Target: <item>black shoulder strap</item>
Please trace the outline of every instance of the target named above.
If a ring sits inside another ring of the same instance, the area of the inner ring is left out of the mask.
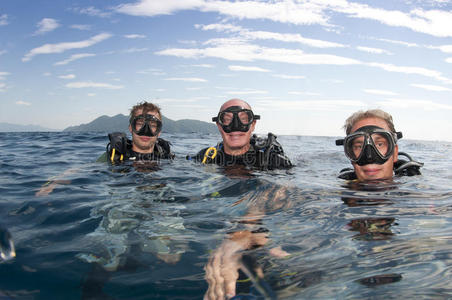
[[[407,153],[403,152],[399,152],[397,156],[404,156],[409,160],[399,159],[394,164],[394,172],[396,176],[408,176],[421,175],[420,169],[424,164],[420,162],[414,161]],[[358,178],[352,168],[345,168],[340,171],[338,178],[346,180],[354,180]]]
[[[285,156],[284,151],[280,143],[276,141],[277,136],[270,132],[269,132],[266,138],[261,138],[254,134],[251,139],[250,143],[257,152],[259,156],[257,160],[260,167],[264,169],[273,168],[287,168],[292,166],[292,164],[287,156]]]
[[[110,141],[106,149],[108,156],[109,161],[114,162],[118,162],[122,161],[127,160],[130,148],[131,148],[131,141],[127,137],[125,133],[121,132],[114,132],[107,135]]]
[[[414,161],[407,153],[403,152],[399,152],[398,155],[401,156],[405,156],[408,160],[401,159],[399,158],[394,164],[394,169],[395,175],[400,176],[408,176],[421,175],[420,169],[424,164],[420,162]]]
[[[338,178],[346,180],[353,180],[357,179],[356,172],[355,174],[354,169],[350,168],[345,168],[341,170],[338,176]]]
[[[171,143],[161,138],[158,138],[156,143],[155,146],[158,153],[160,157],[164,158],[173,159],[175,156],[171,151],[170,147]]]

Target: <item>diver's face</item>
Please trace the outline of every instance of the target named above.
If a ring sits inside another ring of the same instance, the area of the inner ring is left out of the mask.
[[[132,134],[132,143],[133,141],[132,149],[133,151],[141,153],[151,153],[153,152],[155,143],[157,139],[160,135],[160,133],[159,133],[155,136],[149,137],[151,136],[144,136],[146,135],[141,136],[133,132],[131,125],[129,125],[129,130]],[[158,113],[153,111],[149,111],[151,112],[147,112],[147,115],[151,115],[159,119],[160,121],[160,117]],[[139,109],[134,115],[134,116],[138,116],[142,114],[143,110]],[[141,127],[141,124],[137,124],[137,126]],[[140,128],[136,128],[137,131]]]
[[[237,155],[245,153],[249,149],[251,136],[255,128],[256,121],[253,122],[247,132],[235,131],[228,133],[225,132],[220,124],[217,123],[217,126],[222,137],[225,151],[229,154]],[[245,108],[250,109],[243,101],[237,100],[233,100],[228,102],[222,107],[222,111],[232,106],[240,106]]]
[[[359,181],[377,180],[384,179],[389,179],[393,177],[393,170],[394,162],[396,162],[398,157],[398,147],[399,146],[395,145],[394,152],[392,156],[383,164],[368,164],[360,166],[356,163],[352,163],[356,174]],[[351,133],[362,127],[371,125],[379,127],[385,130],[390,131],[390,130],[385,120],[379,118],[371,117],[356,122],[352,128]]]

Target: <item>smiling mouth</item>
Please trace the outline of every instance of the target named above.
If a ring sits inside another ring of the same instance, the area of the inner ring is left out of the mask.
[[[379,169],[368,169],[363,171],[365,172],[365,173],[370,175],[375,174],[379,172]]]

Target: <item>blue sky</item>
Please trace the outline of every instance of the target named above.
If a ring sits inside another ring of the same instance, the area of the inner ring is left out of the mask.
[[[0,122],[20,124],[34,124],[56,129],[88,122],[101,115],[128,114],[130,107],[140,101],[146,100],[158,103],[167,117],[176,120],[186,118],[210,121],[223,102],[231,98],[240,98],[249,102],[256,113],[262,115],[255,131],[262,133],[269,131],[280,134],[341,136],[344,119],[359,109],[380,108],[392,113],[397,130],[403,131],[405,138],[452,141],[452,0],[435,0],[349,1],[343,0],[285,1],[281,0],[265,1],[170,0],[106,1],[2,0],[0,8]]]

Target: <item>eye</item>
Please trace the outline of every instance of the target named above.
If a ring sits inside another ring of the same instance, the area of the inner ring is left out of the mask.
[[[227,125],[228,124],[232,122],[233,117],[232,113],[223,113],[221,117],[221,121],[225,124]]]
[[[144,124],[144,120],[142,119],[138,119],[135,124],[136,124],[136,127],[141,128]]]
[[[250,119],[248,113],[246,112],[240,112],[239,114],[239,118],[241,122],[245,124],[249,123]]]

